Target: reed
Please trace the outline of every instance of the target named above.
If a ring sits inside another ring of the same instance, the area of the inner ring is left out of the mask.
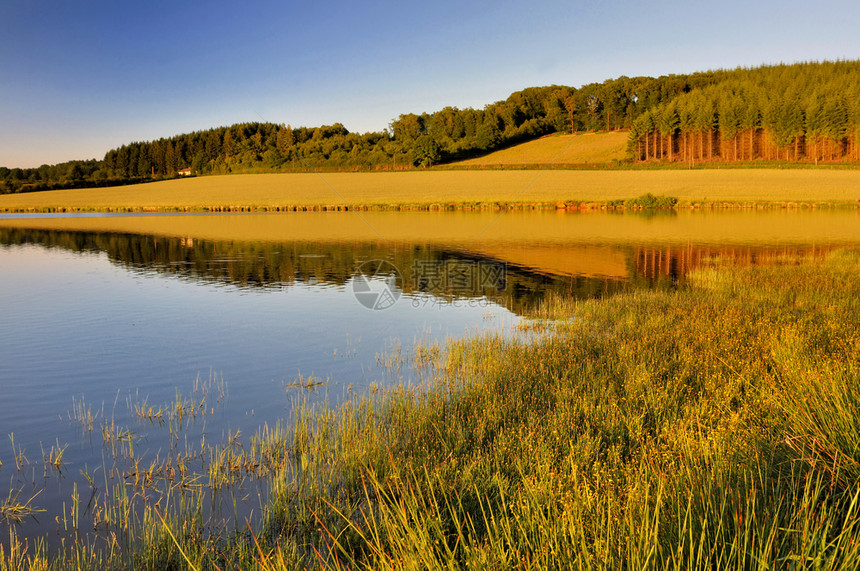
[[[9,436],[13,457],[17,471],[20,472],[23,470],[26,465],[29,465],[29,461],[25,455],[24,449],[20,446],[16,447],[14,437],[14,433],[10,433]]]
[[[287,392],[296,389],[312,389],[323,386],[327,386],[331,380],[328,378],[324,380],[319,377],[313,376],[306,376],[299,374],[294,380],[288,383],[285,383],[285,388]]]
[[[555,320],[552,332],[526,342],[489,337],[449,346],[430,391],[395,389],[345,405],[337,411],[313,410],[298,422],[293,447],[297,473],[282,477],[275,489],[270,521],[274,536],[292,538],[260,551],[258,564],[271,570],[302,564],[323,568],[575,567],[746,568],[758,566],[852,568],[858,564],[858,494],[854,370],[860,350],[856,304],[858,286],[850,279],[860,268],[856,254],[839,253],[820,266],[797,258],[767,269],[710,268],[700,271],[686,291],[637,293],[597,302],[551,301],[536,313]]]
[[[40,565],[45,568],[350,569],[535,568],[856,569],[860,563],[860,425],[856,417],[860,362],[859,253],[835,252],[822,261],[788,258],[768,267],[732,268],[718,261],[693,273],[687,289],[629,293],[598,301],[551,299],[535,311],[536,325],[518,339],[489,336],[416,349],[412,358],[399,347],[380,362],[394,372],[413,365],[421,382],[353,396],[336,410],[297,395],[293,424],[263,427],[246,442],[234,431],[217,444],[192,443],[168,457],[139,459],[139,480],[107,476],[91,509],[101,543],[87,540],[51,555],[36,545],[0,554],[0,570]],[[210,494],[246,493],[251,481],[263,482],[260,517],[244,522],[215,518],[204,509]]]
[[[37,491],[24,501],[21,496],[23,489],[11,489],[7,498],[0,503],[0,516],[5,520],[19,523],[25,518],[34,516],[45,511],[33,505],[33,501],[42,491]]]
[[[93,412],[91,406],[87,405],[83,397],[78,401],[74,396],[72,400],[73,401],[72,410],[69,414],[69,420],[77,424],[84,430],[88,432],[93,432],[95,422],[99,415],[99,411]]]
[[[65,451],[68,447],[68,444],[61,446],[57,438],[56,445],[52,445],[50,449],[47,452],[42,446],[42,453],[45,475],[47,477],[48,470],[52,469],[58,472],[62,472],[65,463],[63,459]]]

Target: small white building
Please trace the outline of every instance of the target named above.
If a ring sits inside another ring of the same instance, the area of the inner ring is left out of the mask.
[[[176,175],[183,176],[191,176],[192,172],[190,167],[186,167],[186,168],[178,170]]]

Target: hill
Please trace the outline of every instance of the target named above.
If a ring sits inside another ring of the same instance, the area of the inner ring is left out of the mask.
[[[576,88],[556,85],[526,88],[481,109],[448,107],[432,112],[400,114],[383,132],[351,133],[341,123],[317,127],[296,127],[272,123],[244,123],[144,142],[133,142],[107,152],[102,160],[77,161],[32,169],[0,167],[0,194],[64,188],[103,186],[174,177],[178,173],[211,174],[278,172],[308,172],[318,170],[397,170],[468,160],[552,134],[631,129],[629,159],[643,161],[746,161],[759,159],[789,161],[860,161],[860,60],[765,66],[652,77],[621,77]],[[522,157],[503,159],[500,164],[521,163]]]
[[[497,151],[484,156],[453,163],[456,166],[526,165],[602,164],[620,161],[626,159],[629,136],[628,129],[610,132],[567,134],[554,134]]]

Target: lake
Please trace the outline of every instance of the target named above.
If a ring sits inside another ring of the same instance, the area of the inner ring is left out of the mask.
[[[202,215],[75,216],[0,216],[0,496],[46,510],[18,522],[0,518],[0,529],[12,525],[24,536],[48,535],[53,542],[68,533],[61,516],[78,493],[91,501],[117,483],[134,487],[136,462],[155,462],[189,443],[247,440],[262,426],[291,421],[297,403],[336,405],[344,399],[398,383],[421,385],[423,375],[414,365],[417,346],[443,349],[447,339],[484,334],[521,336],[519,325],[548,294],[589,300],[639,288],[683,288],[686,272],[717,259],[746,264],[782,263],[799,255],[822,258],[835,248],[860,246],[860,213],[856,210],[808,210],[623,212],[374,212]],[[236,509],[226,488],[227,518],[259,510],[259,505]],[[83,517],[101,517],[90,506]],[[247,498],[250,484],[237,495]]]

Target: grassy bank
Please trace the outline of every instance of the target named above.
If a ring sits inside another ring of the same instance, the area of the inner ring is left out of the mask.
[[[591,302],[550,301],[536,313],[528,339],[514,342],[491,337],[453,343],[448,348],[418,347],[409,361],[424,371],[429,389],[398,388],[352,401],[336,410],[306,409],[291,430],[266,432],[255,447],[274,469],[264,519],[255,529],[229,534],[208,528],[194,501],[148,503],[125,530],[134,556],[74,545],[52,559],[28,559],[21,546],[0,556],[0,570],[17,569],[27,565],[78,569],[116,567],[193,569],[396,568],[724,568],[855,569],[860,563],[860,422],[857,417],[860,390],[860,253],[842,251],[817,264],[794,259],[766,268],[705,268],[692,275],[693,287],[679,292],[642,292]]]
[[[0,212],[171,211],[264,211],[410,208],[417,209],[546,207],[600,207],[614,201],[619,203],[647,194],[676,197],[680,206],[714,206],[772,204],[790,205],[830,203],[854,205],[860,197],[860,170],[716,170],[592,171],[521,170],[511,171],[431,171],[426,172],[285,174],[215,176],[180,179],[108,189],[63,190],[0,196]]]

